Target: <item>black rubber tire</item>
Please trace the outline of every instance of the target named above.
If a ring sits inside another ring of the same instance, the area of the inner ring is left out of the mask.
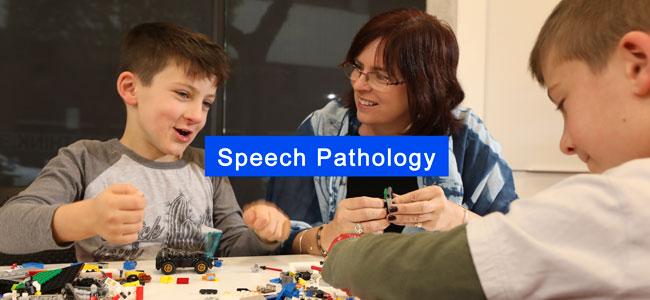
[[[202,274],[206,273],[209,268],[209,267],[208,263],[204,260],[199,260],[195,263],[194,268],[195,272],[198,274]]]
[[[167,261],[163,263],[161,267],[161,272],[162,270],[163,274],[168,275],[175,273],[176,269],[176,265],[171,261]]]

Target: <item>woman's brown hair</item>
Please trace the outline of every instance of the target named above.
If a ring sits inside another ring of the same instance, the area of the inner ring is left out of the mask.
[[[445,135],[453,133],[461,124],[454,116],[451,111],[464,100],[464,93],[456,77],[459,51],[455,35],[450,27],[433,16],[417,9],[398,9],[375,16],[362,27],[354,38],[342,65],[354,63],[358,55],[373,41],[380,39],[379,49],[383,50],[383,62],[389,77],[399,72],[407,87],[409,113],[412,122],[405,135]],[[353,93],[342,100],[345,106],[355,110]]]

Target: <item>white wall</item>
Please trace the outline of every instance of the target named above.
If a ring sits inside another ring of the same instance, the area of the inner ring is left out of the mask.
[[[567,157],[560,154],[558,145],[562,126],[561,116],[555,111],[546,98],[545,91],[533,81],[527,69],[527,57],[541,25],[558,0],[427,0],[427,11],[445,20],[454,27],[459,44],[460,56],[458,75],[466,94],[464,105],[472,108],[483,118],[491,133],[503,145],[503,154],[513,168],[517,192],[522,197],[527,197],[577,172],[584,172],[586,168],[575,158]]]

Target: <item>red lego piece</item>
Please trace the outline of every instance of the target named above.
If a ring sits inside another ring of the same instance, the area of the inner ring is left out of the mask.
[[[271,270],[281,272],[283,272],[283,270],[278,268],[276,268],[265,266],[260,266],[260,269],[265,270]]]
[[[29,270],[28,273],[29,276],[34,276],[34,275],[44,271],[47,271],[45,270],[37,269],[39,270]]]
[[[176,284],[189,284],[189,278],[184,277],[181,277],[177,278]]]
[[[144,287],[142,286],[137,286],[136,289],[136,300],[143,300],[144,298]]]

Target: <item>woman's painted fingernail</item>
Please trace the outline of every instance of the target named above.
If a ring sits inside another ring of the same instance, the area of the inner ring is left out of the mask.
[[[392,213],[396,212],[398,211],[398,207],[394,206],[392,206],[389,208],[389,212]]]
[[[388,221],[393,221],[397,218],[393,215],[389,215],[388,217]]]

